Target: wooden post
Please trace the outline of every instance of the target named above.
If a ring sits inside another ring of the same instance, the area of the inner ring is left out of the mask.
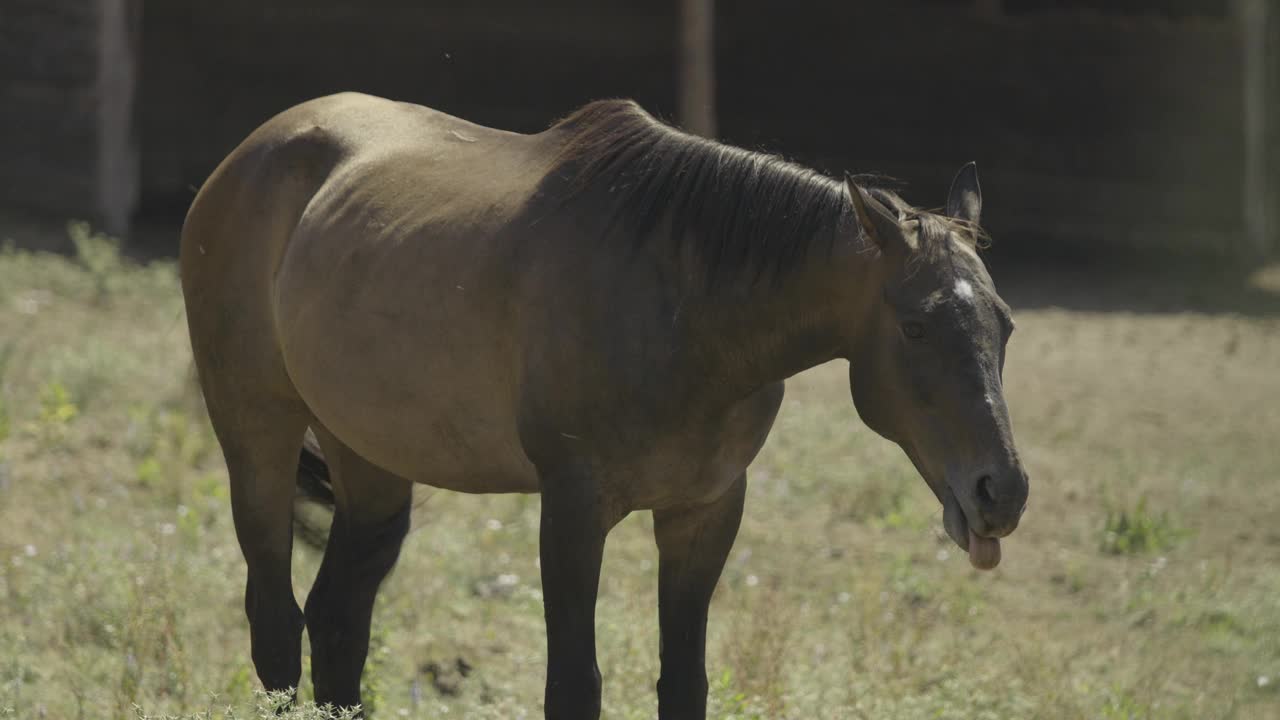
[[[98,218],[109,233],[120,235],[126,234],[138,200],[139,186],[139,157],[134,125],[134,107],[136,95],[141,24],[141,0],[96,0],[98,12],[98,68],[95,93],[96,107],[97,148],[95,190]]]
[[[1274,230],[1272,213],[1275,193],[1280,191],[1280,187],[1271,187],[1273,174],[1269,166],[1271,156],[1269,143],[1277,141],[1270,134],[1268,126],[1270,77],[1268,79],[1267,54],[1269,0],[1237,0],[1236,5],[1242,48],[1243,94],[1243,138],[1244,142],[1242,204],[1244,218],[1246,253],[1263,256],[1274,249],[1271,235]]]
[[[684,130],[707,137],[714,137],[716,131],[714,65],[715,58],[714,37],[714,0],[680,0],[679,118]]]

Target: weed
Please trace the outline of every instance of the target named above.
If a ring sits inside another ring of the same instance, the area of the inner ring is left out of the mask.
[[[80,415],[80,409],[74,402],[64,386],[59,382],[54,381],[43,386],[38,395],[39,409],[38,415],[32,426],[33,434],[39,438],[47,450],[57,445],[65,438],[69,425]]]
[[[1148,704],[1137,699],[1123,688],[1118,688],[1113,691],[1113,695],[1105,701],[1100,711],[1100,717],[1104,720],[1143,720],[1154,717],[1152,709]]]
[[[4,443],[9,437],[11,426],[10,416],[6,399],[2,390],[0,390],[0,443]],[[0,457],[3,457],[3,452],[0,450]]]
[[[1184,531],[1176,527],[1165,511],[1157,515],[1148,511],[1145,496],[1132,508],[1113,508],[1108,510],[1103,528],[1102,551],[1108,554],[1121,555],[1166,551],[1185,535]]]
[[[65,387],[60,383],[55,381],[50,383],[43,388],[40,394],[40,422],[55,425],[65,425],[74,419],[79,413],[79,409],[71,399]]]
[[[93,283],[95,304],[105,303],[110,296],[114,281],[118,278],[122,266],[118,240],[102,234],[93,232],[89,224],[85,222],[77,221],[68,224],[67,232],[75,248],[77,261],[87,272]]]
[[[152,715],[135,706],[133,716],[136,720],[256,720],[266,718],[277,720],[356,720],[359,709],[346,709],[339,711],[329,707],[321,707],[309,702],[291,704],[292,698],[285,692],[270,693],[259,691],[254,694],[255,702],[248,706],[222,705],[191,714],[173,715]],[[208,701],[211,706],[218,700],[215,696]]]

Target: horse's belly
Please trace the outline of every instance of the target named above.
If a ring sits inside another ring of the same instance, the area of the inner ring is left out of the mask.
[[[397,381],[390,377],[374,380],[373,373],[358,378],[350,374],[314,375],[294,378],[297,389],[318,421],[331,433],[369,461],[412,481],[446,489],[475,493],[538,492],[537,473],[521,447],[514,423],[514,411],[494,399],[492,391],[460,374],[435,378],[441,387],[414,387],[430,380],[419,376],[406,376]],[[389,392],[384,380],[401,387]]]
[[[440,309],[406,304],[404,313],[386,314],[364,311],[358,304],[320,296],[306,302],[306,312],[283,312],[281,345],[291,380],[312,413],[327,430],[369,461],[416,482],[466,492],[536,492],[537,476],[520,443],[506,355],[493,343],[479,340],[487,323],[477,316],[469,324],[443,317]]]
[[[415,482],[440,488],[469,493],[485,493],[538,492],[537,473],[520,450],[513,436],[490,427],[446,417],[430,417],[424,411],[418,420],[397,428],[372,433],[354,423],[337,420],[343,429],[334,432],[355,450],[375,463]]]
[[[451,392],[424,393],[426,397],[407,389],[399,400],[388,403],[379,389],[349,376],[318,383],[300,383],[299,391],[315,416],[326,429],[366,459],[412,481],[450,490],[474,493],[537,492],[537,474],[521,449],[510,411],[485,402],[484,392],[477,388],[467,394],[461,378],[451,378],[453,392],[464,391],[468,404]],[[415,381],[411,378],[404,380],[406,387]]]

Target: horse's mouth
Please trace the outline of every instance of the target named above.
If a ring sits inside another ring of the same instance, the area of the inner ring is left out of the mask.
[[[943,501],[943,522],[945,531],[959,547],[967,552],[972,566],[980,570],[991,570],[999,564],[1001,557],[1000,541],[996,538],[979,536],[973,532],[962,508],[953,491],[947,486]]]
[[[943,522],[945,531],[956,544],[968,554],[972,567],[981,570],[990,570],[996,567],[1001,559],[1001,550],[999,538],[980,536],[971,530],[970,524],[950,483],[944,479],[937,483],[930,481],[931,477],[911,446],[903,445],[908,456],[928,485],[943,505]]]

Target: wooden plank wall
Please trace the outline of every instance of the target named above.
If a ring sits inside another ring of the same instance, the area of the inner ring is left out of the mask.
[[[261,3],[257,0],[226,0],[216,3],[149,2],[146,7],[142,94],[143,170],[144,196],[156,204],[183,204],[221,158],[258,124],[297,101],[337,91],[356,90],[422,103],[480,122],[523,131],[537,131],[592,98],[630,96],[670,117],[675,109],[676,3],[639,3],[622,0],[571,0],[556,14],[540,9],[540,3],[451,0],[412,4],[393,0],[324,0]]]
[[[18,206],[85,217],[97,208],[97,105],[99,17],[95,0],[6,0],[0,8],[0,201]]]
[[[140,0],[8,0],[0,9],[0,202],[59,216],[92,220],[115,234],[126,230],[137,201],[138,175],[134,109],[141,9]]]
[[[999,243],[1043,247],[1044,242],[1229,250],[1239,237],[1242,145],[1240,71],[1236,27],[1231,21],[1058,12],[989,17],[965,7],[931,7],[927,15],[911,4],[812,3],[803,16],[762,0],[741,0],[720,16],[720,106],[722,135],[741,143],[781,149],[832,171],[880,171],[908,181],[907,198],[924,206],[941,204],[951,174],[965,161],[978,160],[987,200],[986,218]]]
[[[906,197],[924,206],[940,204],[951,174],[965,160],[979,161],[987,197],[987,221],[1004,246],[1174,247],[1229,253],[1241,237],[1242,111],[1240,31],[1228,18],[1099,12],[978,12],[973,2],[793,3],[738,0],[715,3],[719,137],[745,146],[781,152],[829,171],[880,171],[907,181]],[[199,4],[145,0],[138,95],[134,126],[141,143],[141,193],[146,209],[181,213],[214,165],[258,123],[299,100],[350,88],[432,105],[479,122],[534,132],[591,98],[629,95],[667,119],[676,111],[679,3],[572,0],[553,13],[518,0],[407,2],[400,0],[232,0]],[[71,213],[96,202],[92,174],[97,122],[92,88],[98,73],[91,0],[7,0],[0,14],[0,149],[10,161],[0,166],[0,199]],[[1270,107],[1280,108],[1280,73],[1275,73]],[[1280,149],[1272,145],[1271,174],[1280,179]],[[1272,29],[1272,57],[1277,56],[1280,33]]]

